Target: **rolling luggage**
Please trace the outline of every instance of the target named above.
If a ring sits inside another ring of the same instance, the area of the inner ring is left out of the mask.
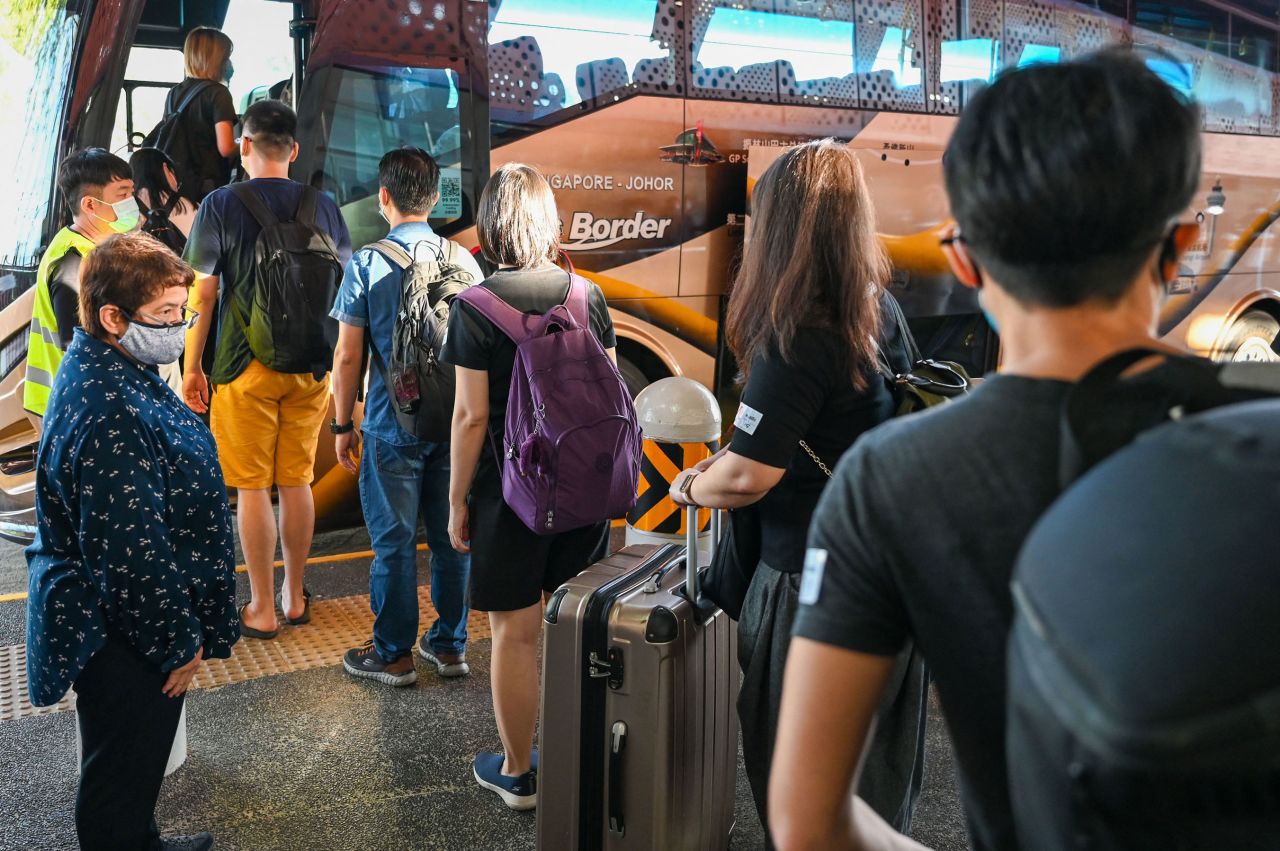
[[[734,820],[738,727],[735,707],[739,684],[735,626],[726,614],[698,594],[699,574],[687,566],[697,563],[697,517],[690,517],[686,548],[671,544],[630,546],[604,559],[558,589],[548,603],[544,619],[544,655],[538,789],[538,847],[544,851],[600,849],[650,849],[654,851],[713,851],[727,847]]]

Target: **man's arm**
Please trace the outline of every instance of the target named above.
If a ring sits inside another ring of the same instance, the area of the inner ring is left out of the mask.
[[[898,833],[853,793],[861,756],[871,735],[881,696],[895,661],[893,657],[865,654],[795,636],[789,648],[769,790],[769,815],[772,837],[780,851],[919,851],[924,847]]]
[[[79,273],[82,259],[78,252],[73,250],[64,255],[57,263],[49,284],[51,304],[58,330],[60,348],[65,351],[73,340],[75,328],[80,327],[81,323],[79,312]]]
[[[189,295],[189,308],[199,314],[195,324],[187,331],[184,358],[183,398],[190,408],[198,413],[206,413],[209,408],[209,383],[202,366],[203,356],[211,328],[213,311],[217,307],[218,277],[197,274]]]
[[[335,418],[341,426],[352,422],[356,399],[362,374],[365,328],[339,321],[339,333],[331,375],[335,409]],[[355,430],[335,436],[335,453],[340,464],[353,475],[358,472],[359,436]]]

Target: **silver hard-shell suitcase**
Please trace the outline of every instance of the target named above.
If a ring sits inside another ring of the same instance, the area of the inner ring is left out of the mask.
[[[712,851],[728,847],[735,804],[738,726],[735,706],[739,685],[735,626],[728,616],[698,594],[697,553],[696,510],[691,509],[686,545],[630,546],[600,561],[556,591],[546,608],[538,790],[538,847],[544,851],[599,849],[651,849],[655,851]]]

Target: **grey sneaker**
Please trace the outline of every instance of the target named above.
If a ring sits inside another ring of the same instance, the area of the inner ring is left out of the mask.
[[[203,832],[198,834],[165,838],[161,839],[161,848],[165,851],[207,851],[214,847],[213,838],[210,833]]]
[[[425,661],[435,667],[438,675],[444,678],[453,678],[465,676],[470,673],[470,668],[465,658],[465,653],[456,655],[442,654],[437,655],[429,646],[425,634],[420,641],[417,648],[419,656]]]

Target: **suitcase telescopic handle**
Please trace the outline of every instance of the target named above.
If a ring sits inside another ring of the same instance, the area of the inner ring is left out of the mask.
[[[700,597],[700,583],[698,549],[699,526],[698,521],[698,507],[688,505],[686,523],[686,552],[685,556],[686,576],[686,593],[689,600],[696,604]],[[719,543],[721,514],[719,509],[711,509],[711,538],[710,555],[713,560]]]

